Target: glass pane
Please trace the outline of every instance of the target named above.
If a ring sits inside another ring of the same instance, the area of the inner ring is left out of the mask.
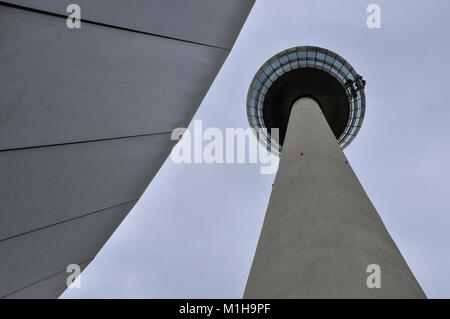
[[[297,53],[300,60],[301,59],[305,59],[306,57],[306,51],[302,51]]]
[[[343,76],[348,76],[346,75],[350,72],[344,65],[341,70],[341,72],[345,75]]]
[[[258,79],[261,83],[265,83],[264,82],[267,77],[267,75],[263,72],[259,75]]]
[[[264,85],[261,89],[261,92],[264,96],[268,90],[269,89],[265,86]]]
[[[340,63],[337,59],[334,61],[334,65],[336,65],[336,68],[339,69],[342,67],[342,63]]]
[[[264,72],[268,75],[270,75],[273,71],[273,69],[271,65],[268,65],[264,70]]]
[[[330,63],[331,65],[333,62],[334,58],[332,57],[327,55],[326,57],[326,61]]]
[[[276,69],[280,67],[280,62],[278,60],[274,60],[271,64],[274,70],[275,69]]]

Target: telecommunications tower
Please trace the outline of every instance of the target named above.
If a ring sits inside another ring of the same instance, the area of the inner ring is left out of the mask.
[[[247,99],[247,113],[250,126],[258,130],[262,142],[274,153],[280,155],[280,161],[260,236],[244,294],[244,298],[427,298],[422,290],[358,180],[342,150],[352,142],[361,127],[365,111],[365,82],[343,58],[332,51],[317,47],[303,46],[289,49],[275,55],[264,64],[256,74],[250,86]],[[271,134],[271,128],[279,128],[279,135]]]

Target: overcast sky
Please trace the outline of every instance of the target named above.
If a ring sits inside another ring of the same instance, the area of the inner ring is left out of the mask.
[[[431,298],[450,298],[450,169],[449,127],[450,115],[450,44],[448,40],[450,4],[448,0],[425,1],[297,0],[257,0],[255,5],[232,51],[195,116],[203,121],[203,127],[248,127],[245,108],[248,86],[259,67],[275,53],[294,46],[313,45],[329,49],[343,56],[366,80],[367,109],[361,131],[345,152],[358,177],[427,296]],[[82,274],[82,289],[67,289],[62,297],[81,298],[241,298],[256,247],[270,193],[274,175],[260,175],[260,164],[174,164],[169,157],[140,200],[94,260]],[[381,5],[381,29],[369,29],[366,25],[366,8],[371,2]]]

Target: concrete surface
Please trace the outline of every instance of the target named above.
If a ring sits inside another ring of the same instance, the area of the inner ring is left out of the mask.
[[[329,127],[317,103],[311,98],[302,98],[293,105],[289,121],[287,135],[261,233],[243,298],[427,298],[422,290],[386,229],[378,214],[363,189]],[[366,272],[369,264],[378,264],[381,270],[381,288],[368,288],[366,281],[370,274]]]
[[[231,49],[253,5],[255,0],[190,0],[186,1],[178,0],[81,0],[74,1],[69,0],[7,0],[3,2],[67,16],[66,9],[69,4],[76,3],[81,7],[82,20],[101,23],[109,25],[181,40],[228,49]]]
[[[80,0],[82,29],[67,29],[66,24],[66,6],[73,1],[37,0],[0,1],[0,298],[56,298],[66,289],[67,264],[88,265],[134,205],[166,159],[173,144],[169,136],[175,127],[187,127],[231,49],[255,0],[196,0],[188,1],[166,0],[143,1],[96,0]]]
[[[2,63],[0,104],[2,109],[0,121],[0,150],[129,136],[166,132],[171,132],[174,128],[187,126],[228,54],[228,50],[214,48],[86,23],[78,30],[69,30],[63,18],[0,6],[0,55]]]

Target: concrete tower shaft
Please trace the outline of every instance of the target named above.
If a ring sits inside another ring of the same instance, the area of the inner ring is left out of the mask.
[[[260,237],[243,298],[427,298],[409,268],[355,175],[316,101],[310,98],[301,98],[294,103],[291,111],[283,151]],[[381,287],[370,289],[366,283],[369,274],[365,271],[370,264],[379,265],[381,272]]]

